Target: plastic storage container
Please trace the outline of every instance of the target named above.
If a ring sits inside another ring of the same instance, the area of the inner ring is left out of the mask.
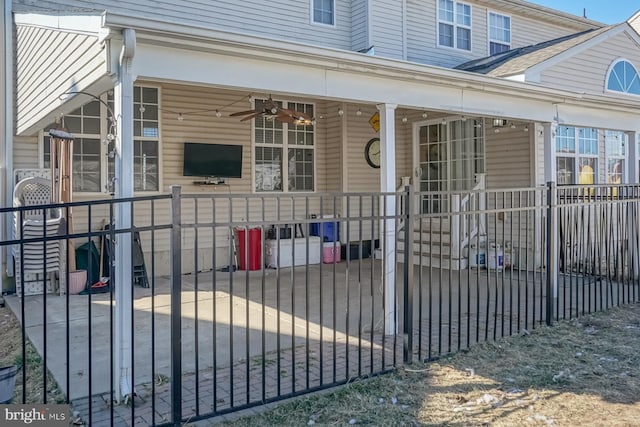
[[[489,269],[498,270],[502,270],[504,265],[504,257],[502,248],[500,244],[494,242],[490,242],[488,250],[488,265]]]
[[[482,268],[486,267],[486,244],[484,241],[480,241],[478,246],[476,241],[472,241],[469,246],[469,263],[470,267],[475,268]]]
[[[238,261],[240,270],[260,270],[262,263],[262,255],[261,251],[262,247],[262,228],[250,228],[248,234],[248,242],[246,235],[246,228],[236,228],[235,230],[238,244]]]
[[[334,242],[323,242],[322,258],[322,262],[326,264],[330,264],[336,262],[336,263],[340,262],[341,258],[341,247],[338,243]]]
[[[309,249],[309,255],[308,264],[319,264],[321,261],[321,242],[319,237],[308,236],[310,237],[300,238],[276,240],[267,240],[265,246],[266,265],[270,268],[278,268],[303,265],[307,264],[307,251],[306,246],[308,241]],[[295,245],[294,249],[291,245]]]

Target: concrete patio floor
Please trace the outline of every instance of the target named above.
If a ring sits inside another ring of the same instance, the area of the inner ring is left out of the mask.
[[[181,292],[183,417],[187,418],[277,399],[282,396],[346,381],[359,376],[389,370],[402,361],[403,352],[402,321],[398,322],[398,335],[385,335],[384,301],[380,260],[366,259],[347,262],[248,272],[207,272],[183,275]],[[91,425],[109,424],[112,409],[118,425],[151,424],[169,421],[170,331],[170,279],[162,277],[154,279],[151,288],[133,287],[134,386],[140,399],[134,409],[127,406],[111,406],[112,346],[112,304],[110,294],[56,296],[46,295],[46,323],[43,316],[45,299],[42,295],[26,297],[24,319],[27,335],[40,354],[44,354],[45,342],[47,366],[63,391]],[[528,329],[544,321],[544,276],[540,272],[473,270],[452,271],[416,266],[414,272],[413,317],[413,354],[422,359],[456,351],[478,342]],[[603,282],[594,280],[579,280],[565,282],[558,295],[562,306],[580,307],[585,300],[590,308],[602,299]],[[396,305],[402,307],[403,267],[398,263]],[[17,297],[10,296],[5,299],[20,320],[21,304]],[[620,289],[606,285],[604,295],[616,295]]]

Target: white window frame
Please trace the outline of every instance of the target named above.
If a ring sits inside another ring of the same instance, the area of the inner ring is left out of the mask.
[[[100,145],[100,191],[74,191],[75,194],[79,194],[90,197],[102,196],[106,194],[110,194],[108,187],[109,174],[108,169],[109,157],[109,150],[107,142],[107,136],[109,133],[109,125],[108,119],[110,115],[107,106],[108,97],[106,92],[100,95],[100,133],[99,138],[102,142]],[[158,190],[143,191],[134,189],[134,193],[147,195],[161,194],[163,186],[162,161],[162,138],[161,131],[162,127],[161,90],[160,86],[141,84],[134,87],[152,88],[157,90],[158,94],[158,180]],[[49,144],[49,138],[48,133],[44,129],[39,132],[39,165],[44,168],[45,146]],[[90,138],[95,135],[83,134],[73,134],[74,138]],[[154,138],[147,138],[134,136],[134,141],[139,140],[157,140]]]
[[[491,51],[491,42],[496,43],[502,45],[506,45],[508,50],[510,50],[512,45],[512,16],[493,11],[488,11],[487,16],[487,41],[488,39],[487,50],[489,56],[493,55]],[[492,15],[503,18],[509,18],[509,40],[507,44],[504,40],[495,39],[491,38],[491,17]]]
[[[252,193],[263,194],[267,194],[274,193],[279,194],[283,193],[302,194],[312,194],[317,192],[317,169],[318,161],[317,154],[318,152],[316,148],[318,143],[317,138],[316,125],[314,125],[313,134],[313,146],[303,145],[289,144],[289,123],[282,123],[283,140],[282,144],[264,143],[256,143],[256,136],[255,120],[252,120],[251,133],[251,185]],[[255,155],[257,147],[278,148],[282,149],[282,190],[266,190],[260,191],[256,189],[256,157]],[[313,190],[289,191],[289,177],[288,150],[291,148],[299,148],[313,151]],[[274,99],[274,102],[282,103],[283,108],[289,108],[289,105],[300,104],[312,105],[315,113],[316,109],[316,104],[312,102],[307,102],[285,101],[278,99]],[[251,107],[255,109],[255,99]]]
[[[607,72],[606,77],[604,84],[604,89],[605,93],[619,94],[623,94],[636,97],[640,97],[640,94],[638,94],[626,91],[618,91],[609,89],[609,81],[614,70],[615,66],[622,62],[625,62],[631,65],[634,70],[636,74],[636,78],[640,80],[640,73],[637,68],[632,61],[625,58],[618,58],[612,62]]]
[[[473,4],[455,0],[450,0],[453,5],[453,21],[445,21],[440,18],[440,2],[437,0],[436,9],[436,46],[439,48],[448,49],[452,49],[457,51],[471,53],[473,50]],[[440,23],[452,26],[453,30],[453,46],[449,46],[440,44]],[[457,5],[469,6],[469,16],[470,22],[468,26],[467,25],[458,23],[456,18],[457,14]],[[457,29],[461,28],[469,30],[470,37],[469,40],[469,49],[459,48],[458,45]]]
[[[337,4],[336,0],[331,0],[333,5],[332,19],[332,23],[330,24],[325,23],[321,22],[315,20],[314,0],[310,0],[310,24],[315,25],[329,27],[334,28],[336,27],[337,17],[337,13],[336,8]]]
[[[614,184],[609,181],[609,160],[621,161],[623,170],[620,179],[620,184],[628,183],[629,169],[627,160],[626,162],[628,151],[627,136],[623,131],[611,130],[604,130],[605,159],[604,178],[606,184]],[[621,136],[622,142],[622,154],[611,154],[609,148],[608,142],[610,138],[617,136]]]
[[[569,158],[573,160],[572,182],[568,184],[558,184],[561,185],[579,185],[580,171],[580,159],[596,159],[595,170],[593,171],[594,177],[594,184],[599,183],[599,175],[598,171],[600,167],[599,165],[600,157],[599,149],[600,133],[599,129],[573,126],[561,126],[575,130],[574,131],[573,141],[574,145],[574,151],[570,152],[558,151],[557,142],[557,130],[554,142],[556,176],[555,179],[559,183],[557,166],[559,158]],[[596,153],[583,153],[580,149],[580,131],[588,129],[596,133]]]

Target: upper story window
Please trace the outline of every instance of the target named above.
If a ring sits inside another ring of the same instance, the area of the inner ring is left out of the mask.
[[[112,184],[115,173],[115,159],[114,152],[115,142],[111,136],[113,132],[113,95],[102,94],[99,100],[94,100],[64,116],[64,122],[60,124],[74,135],[73,162],[73,191],[94,193],[113,191]],[[134,86],[134,191],[159,191],[159,92],[158,88]],[[44,166],[49,168],[50,156],[50,148],[48,130],[56,128],[58,124],[51,124],[45,128],[43,142]]]
[[[490,12],[489,15],[489,54],[492,55],[506,51],[511,48],[511,17],[496,13]]]
[[[607,84],[607,90],[637,95],[640,95],[640,77],[634,66],[629,62],[625,60],[619,60],[610,68]]]
[[[332,26],[335,25],[335,0],[311,0],[312,4],[312,19],[313,23],[323,24]]]
[[[315,131],[313,125],[298,125],[291,123],[283,123],[271,117],[264,117],[260,116],[255,118],[254,125],[254,147],[255,151],[254,162],[254,187],[257,192],[285,192],[314,191],[315,187]],[[277,102],[279,106],[306,113],[313,118],[314,112],[314,104]],[[262,109],[264,100],[255,100],[255,109]]]
[[[464,3],[451,0],[439,0],[438,5],[438,45],[442,46],[455,48],[468,51],[471,51],[471,5]]]

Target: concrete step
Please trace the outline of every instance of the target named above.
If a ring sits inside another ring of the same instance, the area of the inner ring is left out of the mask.
[[[451,240],[451,235],[449,232],[441,231],[430,231],[422,230],[422,232],[416,230],[411,233],[414,241],[421,241],[426,244],[433,243],[440,243],[441,241],[444,243],[449,244]],[[398,240],[403,241],[406,234],[402,231],[398,235]]]
[[[431,242],[431,244],[423,241],[422,244],[418,241],[414,241],[411,246],[412,246],[412,251],[416,253],[421,253],[425,255],[432,255],[438,256],[441,254],[446,257],[450,256],[451,252],[451,248],[449,244],[444,242],[440,243]],[[397,245],[397,250],[401,252],[404,251],[404,241],[399,241]]]
[[[421,254],[417,252],[413,252],[413,265],[420,265],[423,267],[428,267],[439,268],[456,271],[466,269],[468,265],[468,260],[466,259],[453,260],[448,257],[433,256]],[[398,253],[396,256],[397,262],[404,262],[406,258],[404,253]]]

